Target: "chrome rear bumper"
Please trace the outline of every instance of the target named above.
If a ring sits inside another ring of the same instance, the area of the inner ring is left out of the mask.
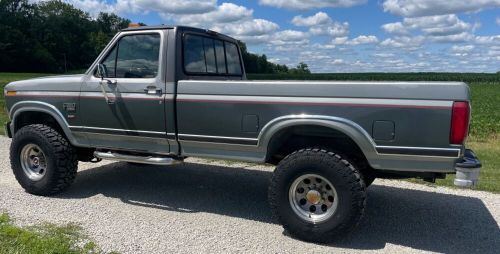
[[[467,188],[473,187],[477,185],[479,180],[479,176],[481,167],[482,167],[481,163],[477,157],[472,150],[466,148],[462,161],[456,164],[455,168],[456,172],[454,183],[455,186]]]

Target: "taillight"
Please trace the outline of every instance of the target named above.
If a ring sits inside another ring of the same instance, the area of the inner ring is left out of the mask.
[[[464,141],[468,133],[470,111],[469,102],[454,102],[452,108],[452,114],[450,134],[450,144],[463,144]]]

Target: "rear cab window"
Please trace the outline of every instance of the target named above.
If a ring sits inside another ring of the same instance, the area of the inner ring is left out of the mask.
[[[204,36],[186,33],[183,38],[183,66],[186,74],[205,75],[238,76],[242,76],[242,65],[238,47],[235,43]]]

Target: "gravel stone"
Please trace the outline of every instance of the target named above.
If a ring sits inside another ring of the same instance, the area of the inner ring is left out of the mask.
[[[267,166],[190,158],[182,165],[168,166],[140,166],[123,163],[80,163],[75,183],[66,192],[53,197],[38,197],[25,193],[15,180],[11,170],[8,155],[10,139],[0,137],[0,211],[7,211],[19,225],[27,225],[46,222],[61,224],[73,222],[81,225],[86,233],[106,251],[117,251],[123,253],[169,253],[173,252],[208,253],[342,253],[350,252],[403,253],[437,252],[444,253],[497,253],[500,248],[500,195],[486,192],[420,185],[401,181],[377,180],[368,190],[366,213],[359,226],[347,239],[328,245],[321,245],[302,242],[289,237],[272,218],[267,201],[267,188],[273,168]]]

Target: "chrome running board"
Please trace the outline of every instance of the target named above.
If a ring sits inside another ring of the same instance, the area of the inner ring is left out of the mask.
[[[143,156],[124,154],[119,153],[115,152],[107,152],[95,151],[93,155],[97,158],[105,160],[120,161],[136,163],[156,165],[172,165],[181,163],[184,161],[169,157],[161,157],[147,156]]]

